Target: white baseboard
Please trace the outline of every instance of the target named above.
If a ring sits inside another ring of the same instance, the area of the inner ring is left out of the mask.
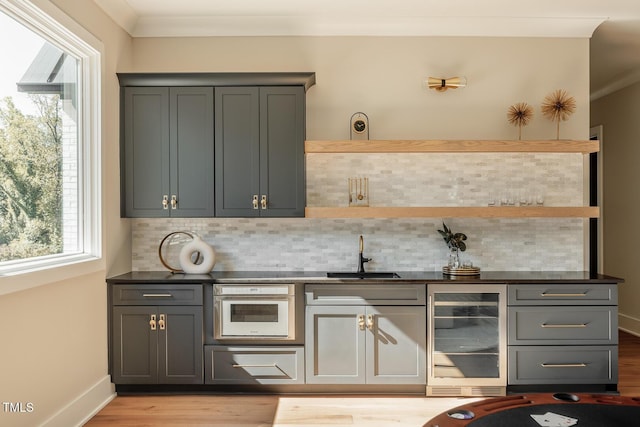
[[[619,325],[619,329],[625,332],[627,332],[633,335],[640,336],[640,319],[634,318],[634,317],[619,313],[618,316]]]
[[[41,425],[41,427],[57,427],[82,426],[110,402],[116,395],[114,386],[111,382],[110,376],[107,375],[67,405],[59,410],[59,411]]]

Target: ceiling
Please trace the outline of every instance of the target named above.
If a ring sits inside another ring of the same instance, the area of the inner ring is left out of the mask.
[[[595,98],[640,80],[640,0],[535,0],[516,3],[512,0],[458,0],[454,2],[438,0],[160,0],[93,0],[133,37],[240,36],[490,36],[505,37],[591,37],[591,96]]]

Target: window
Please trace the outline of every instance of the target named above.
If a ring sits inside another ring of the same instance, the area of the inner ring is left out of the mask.
[[[0,73],[0,275],[13,273],[100,257],[99,117],[99,52],[32,4],[16,0],[0,0],[0,49],[4,57]]]

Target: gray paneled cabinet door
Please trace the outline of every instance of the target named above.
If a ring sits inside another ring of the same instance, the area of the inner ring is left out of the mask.
[[[426,309],[422,306],[308,306],[306,317],[306,381],[310,384],[426,384]]]
[[[115,306],[113,310],[113,382],[117,384],[200,384],[204,383],[203,364],[203,320],[202,307],[164,306]]]
[[[256,216],[287,217],[304,216],[305,199],[304,176],[304,131],[305,127],[304,88],[295,86],[280,87],[226,87],[216,88],[215,97],[216,217],[252,217]]]
[[[123,110],[124,148],[124,217],[211,217],[215,214],[214,201],[213,87],[126,87],[124,91]]]

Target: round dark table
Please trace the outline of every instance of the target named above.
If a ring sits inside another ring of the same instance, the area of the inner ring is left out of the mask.
[[[576,427],[619,427],[640,425],[640,397],[626,397],[611,395],[560,393],[537,393],[485,399],[460,406],[447,411],[435,417],[426,423],[423,427],[537,427],[541,426],[530,415],[543,415],[549,412],[578,420]]]

